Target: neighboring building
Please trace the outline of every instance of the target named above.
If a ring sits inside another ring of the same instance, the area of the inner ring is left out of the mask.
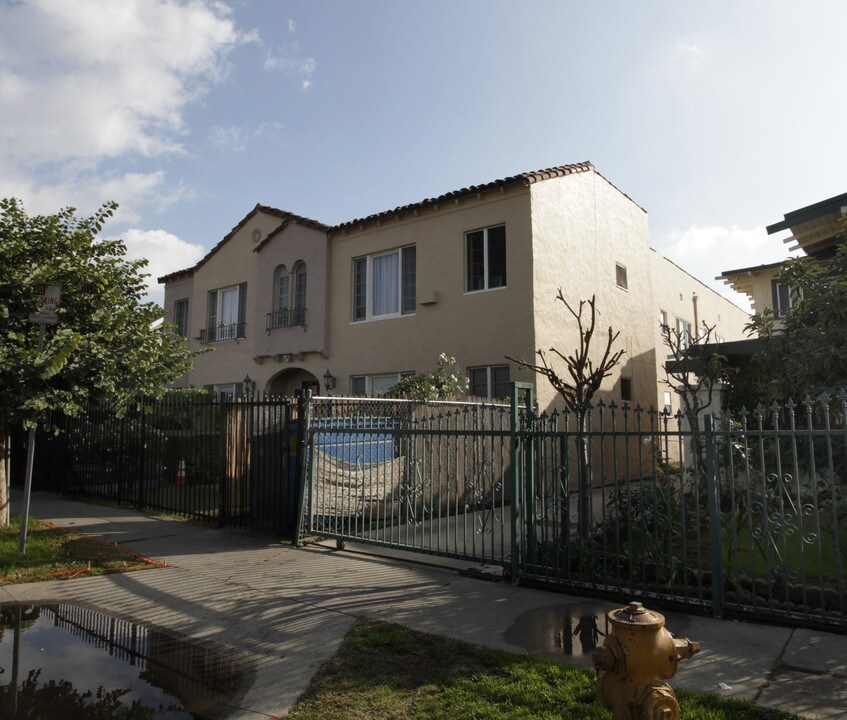
[[[332,375],[338,395],[378,395],[405,374],[434,369],[440,352],[455,357],[468,374],[473,396],[503,396],[513,380],[536,382],[535,374],[506,359],[508,355],[534,362],[536,350],[554,347],[568,354],[578,343],[576,324],[556,297],[559,287],[572,305],[595,295],[599,312],[596,346],[604,342],[608,325],[622,332],[616,346],[627,350],[621,365],[603,386],[604,399],[629,400],[648,406],[677,406],[662,384],[666,353],[659,326],[663,312],[667,323],[693,334],[704,320],[726,339],[741,338],[748,315],[650,248],[646,212],[585,162],[516,175],[331,227],[258,204],[196,267],[165,276],[165,303],[193,347],[212,346],[216,351],[199,356],[195,369],[178,384],[213,387],[219,394],[241,393],[240,380],[249,374],[260,392],[288,394],[303,387],[324,387],[323,375]],[[545,380],[536,384],[540,407],[549,408],[557,398]],[[301,293],[296,269],[304,262],[308,278]]]
[[[785,243],[795,243],[789,250],[801,249],[808,256],[825,257],[833,252],[843,227],[842,219],[847,212],[847,193],[846,193],[785,214],[782,221],[767,226],[768,235],[790,230],[791,235],[783,239]],[[724,271],[717,279],[722,279],[735,290],[747,295],[751,301],[754,312],[761,314],[766,308],[771,308],[778,323],[790,309],[796,299],[796,294],[786,284],[778,282],[775,278],[783,266],[782,262]]]

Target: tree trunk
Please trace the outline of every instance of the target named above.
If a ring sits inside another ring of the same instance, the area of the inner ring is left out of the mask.
[[[591,505],[592,484],[590,464],[588,454],[588,444],[585,432],[586,415],[584,410],[578,413],[578,422],[576,444],[577,452],[579,493],[578,498],[578,535],[581,542],[587,544],[591,539],[592,518]]]
[[[0,425],[0,527],[5,527],[9,525],[10,517],[10,511],[8,487],[9,477],[8,470],[9,464],[10,444],[10,440],[6,426]]]

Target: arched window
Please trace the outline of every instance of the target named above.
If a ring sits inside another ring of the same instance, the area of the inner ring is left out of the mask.
[[[306,290],[307,272],[305,263],[301,261],[295,265],[293,270],[294,280],[294,324],[301,325],[305,325],[306,301]]]
[[[291,324],[290,301],[290,276],[285,265],[279,265],[274,272],[274,281],[273,312],[268,315],[268,329],[287,327]]]
[[[275,271],[274,280],[275,293],[274,300],[274,311],[288,310],[290,304],[290,276],[284,264],[279,266]]]

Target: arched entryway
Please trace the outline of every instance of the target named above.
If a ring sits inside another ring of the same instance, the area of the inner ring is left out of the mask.
[[[275,396],[292,397],[307,389],[311,389],[313,394],[319,394],[320,386],[318,378],[308,371],[301,368],[292,367],[284,370],[275,375],[269,380],[266,390],[268,394]]]

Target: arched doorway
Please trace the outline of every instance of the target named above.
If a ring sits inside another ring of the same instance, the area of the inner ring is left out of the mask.
[[[313,394],[319,394],[320,390],[319,379],[308,371],[301,368],[293,367],[284,370],[273,376],[269,381],[266,389],[268,394],[275,396],[291,397],[310,388]]]

